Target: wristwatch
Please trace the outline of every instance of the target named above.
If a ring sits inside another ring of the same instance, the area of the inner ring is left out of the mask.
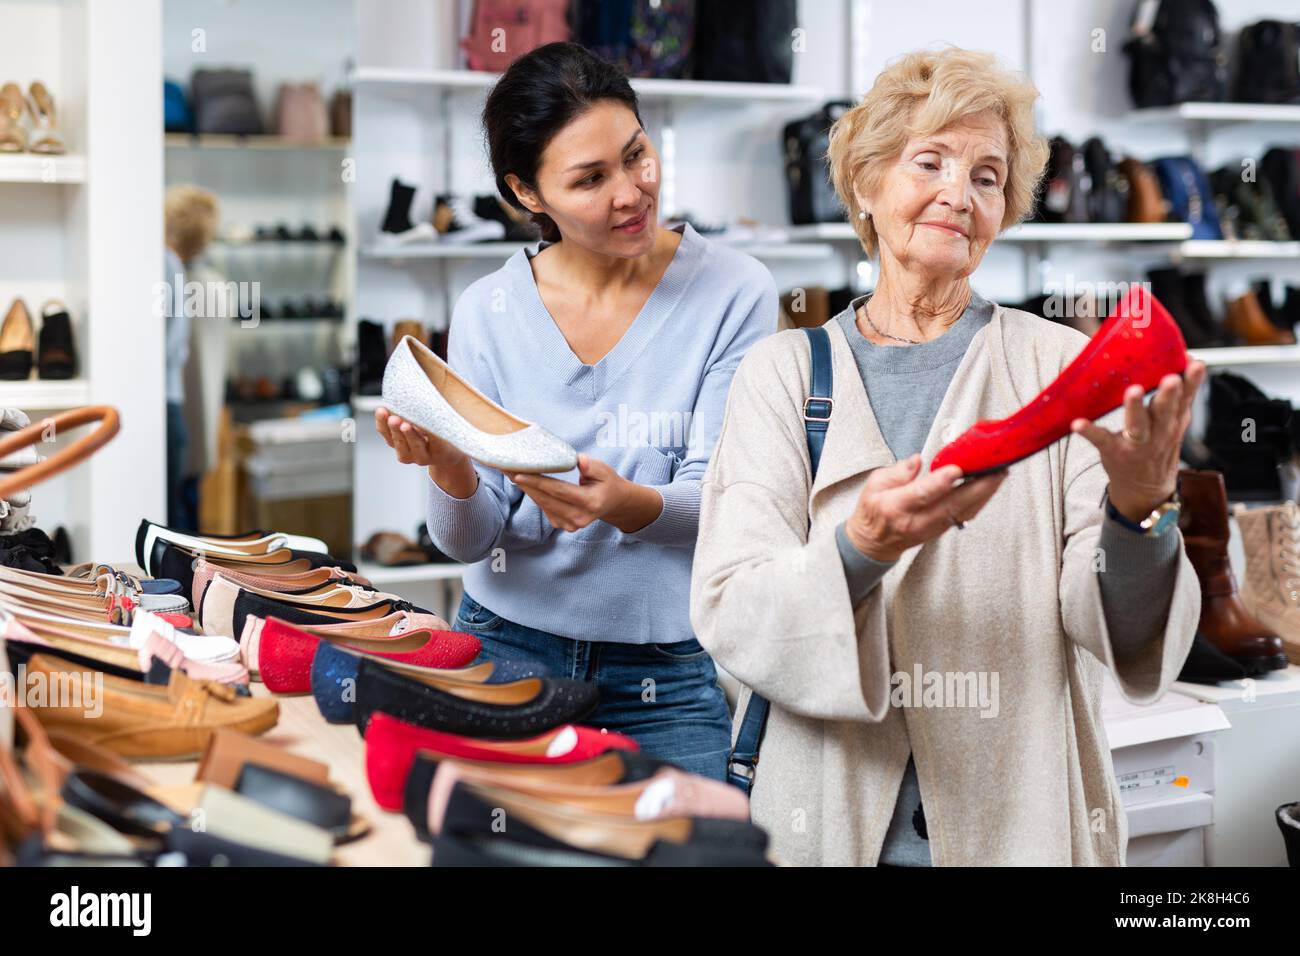
[[[1145,518],[1136,524],[1118,511],[1111,502],[1107,491],[1104,500],[1107,515],[1121,525],[1137,533],[1153,537],[1160,536],[1177,523],[1181,508],[1181,499],[1176,488],[1168,500],[1160,504]]]

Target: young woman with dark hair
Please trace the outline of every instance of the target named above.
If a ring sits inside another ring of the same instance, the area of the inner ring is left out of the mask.
[[[439,549],[466,563],[465,592],[454,627],[480,636],[486,658],[532,662],[555,675],[597,682],[602,704],[587,722],[634,737],[646,752],[707,776],[724,780],[731,722],[713,663],[694,636],[687,611],[703,474],[717,438],[732,374],[749,347],[776,328],[777,295],[770,273],[751,257],[704,239],[689,226],[659,227],[659,157],[640,120],[636,95],[624,75],[576,44],[555,42],[517,59],[492,89],[482,115],[494,177],[503,198],[531,215],[544,234],[538,251],[523,250],[466,290],[453,309],[448,363],[475,387],[519,417],[540,423],[579,450],[577,473],[564,476],[500,474],[381,408],[376,426],[401,461],[428,468],[428,529]]]

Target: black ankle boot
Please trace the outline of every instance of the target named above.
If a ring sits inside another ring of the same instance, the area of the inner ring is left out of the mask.
[[[387,362],[387,349],[383,325],[366,319],[361,319],[358,324],[357,395],[381,395],[384,370]]]
[[[1148,280],[1152,293],[1167,309],[1178,325],[1189,348],[1208,348],[1220,344],[1211,329],[1206,329],[1199,317],[1190,307],[1187,301],[1184,277],[1176,268],[1162,268],[1149,271]]]
[[[1224,347],[1232,344],[1232,340],[1214,318],[1209,306],[1206,291],[1206,275],[1202,272],[1183,274],[1182,281],[1183,300],[1192,321],[1200,331],[1206,344],[1199,347]]]
[[[389,204],[380,231],[391,233],[403,233],[413,228],[410,213],[415,194],[415,188],[404,184],[394,177],[391,187]]]
[[[39,334],[38,365],[39,376],[43,379],[69,379],[75,377],[77,370],[77,358],[70,317],[66,309],[60,304],[47,303],[43,311],[42,327]]]
[[[1283,497],[1279,465],[1293,456],[1295,448],[1295,431],[1292,408],[1288,400],[1270,398],[1248,379],[1229,372],[1220,372],[1210,376],[1209,419],[1205,435],[1205,444],[1223,464],[1224,480],[1231,499],[1242,501],[1280,501]],[[1247,435],[1247,422],[1252,432]]]
[[[1300,287],[1287,285],[1286,292],[1282,305],[1278,311],[1281,318],[1283,330],[1295,332],[1296,325],[1300,325]]]

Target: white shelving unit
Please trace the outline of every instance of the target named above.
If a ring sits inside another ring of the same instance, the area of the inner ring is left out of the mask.
[[[333,137],[318,141],[295,140],[273,135],[245,136],[209,134],[167,133],[164,138],[165,147],[169,149],[210,149],[320,151],[345,152],[351,145],[351,138]]]
[[[528,244],[520,242],[486,242],[465,244],[447,243],[421,243],[367,246],[361,251],[365,259],[394,261],[434,259],[468,260],[485,259],[500,262]],[[834,250],[828,245],[820,243],[736,242],[727,244],[759,259],[815,259],[832,255]]]
[[[1016,242],[1095,242],[1102,243],[1179,242],[1188,239],[1192,232],[1191,226],[1183,223],[1144,224],[1138,223],[1085,224],[1025,223],[1010,228],[997,240]],[[858,238],[849,222],[838,222],[789,227],[788,233],[791,239],[801,241],[808,240],[858,243]]]
[[[460,581],[466,566],[458,563],[432,563],[401,567],[388,567],[371,562],[359,562],[357,565],[359,574],[371,581],[376,587],[381,588],[406,584],[440,581]]]
[[[1163,122],[1172,121],[1226,124],[1235,123],[1300,123],[1300,105],[1262,104],[1219,102],[1189,102],[1172,106],[1141,109],[1132,111],[1132,118],[1139,122]]]
[[[45,380],[34,378],[23,381],[12,381],[0,382],[0,407],[11,408],[50,410],[61,410],[83,406],[90,403],[92,394],[89,384],[83,379],[61,380]]]
[[[1300,261],[1300,241],[1283,242],[1248,240],[1189,240],[1180,244],[1178,254],[1182,259],[1275,259]]]
[[[75,560],[120,560],[128,556],[139,519],[163,515],[165,498],[165,428],[163,390],[163,319],[155,314],[154,299],[162,263],[161,0],[40,0],[0,0],[0,58],[6,79],[26,89],[34,79],[45,83],[53,96],[68,152],[60,157],[26,153],[0,156],[0,310],[18,296],[25,300],[39,330],[39,308],[46,299],[57,298],[69,307],[80,373],[74,380],[29,380],[0,383],[0,406],[20,408],[36,421],[56,411],[92,404],[113,405],[120,414],[121,430],[111,442],[77,467],[33,488],[32,513],[43,530],[67,527]],[[57,437],[54,448],[85,434],[79,429]]]
[[[54,156],[26,153],[0,155],[0,182],[57,185],[66,184],[70,185],[81,184],[86,181],[86,157],[82,155],[66,155]]]
[[[630,83],[641,99],[649,101],[721,100],[747,102],[762,101],[786,101],[816,103],[825,99],[825,92],[819,87],[782,84],[712,82],[708,81],[633,78]],[[417,90],[440,91],[465,90],[484,91],[499,79],[498,73],[464,70],[418,70],[375,67],[362,67],[353,72],[354,85],[379,90]]]
[[[1189,350],[1189,354],[1211,366],[1279,365],[1300,364],[1300,345],[1286,345],[1282,346],[1245,346]]]
[[[198,335],[213,334],[212,345],[200,358],[203,387],[241,377],[282,381],[308,366],[320,370],[346,363],[348,339],[344,321],[354,302],[356,250],[352,208],[351,136],[305,140],[278,135],[275,102],[280,84],[315,79],[328,103],[355,54],[355,4],[348,0],[279,0],[272,4],[225,4],[199,0],[168,0],[164,34],[167,74],[183,83],[196,70],[212,66],[209,54],[194,52],[187,38],[194,24],[204,24],[210,43],[222,50],[229,63],[249,69],[266,133],[251,135],[169,133],[164,136],[166,184],[193,183],[213,192],[220,202],[221,235],[284,224],[294,235],[309,224],[322,239],[336,226],[344,232],[344,242],[282,240],[216,241],[205,252],[206,263],[229,280],[257,287],[263,307],[277,317],[264,316],[255,328],[234,320],[219,330],[199,330]],[[243,405],[236,413],[237,420],[281,413],[281,404]],[[344,317],[301,314],[323,300],[343,304]],[[292,304],[302,317],[278,318],[284,304]]]

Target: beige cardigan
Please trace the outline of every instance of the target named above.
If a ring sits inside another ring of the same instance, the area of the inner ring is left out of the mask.
[[[1103,615],[1097,571],[1102,496],[1108,479],[1093,445],[1074,435],[1013,466],[1002,487],[975,520],[905,554],[868,596],[852,608],[834,530],[851,513],[868,471],[894,460],[880,432],[843,330],[831,320],[835,404],[813,488],[801,413],[811,368],[806,336],[798,330],[776,333],[750,350],[734,377],[721,434],[704,481],[691,593],[691,619],[703,647],[743,684],[736,727],[753,688],[773,702],[751,799],[754,820],[769,831],[775,853],[788,864],[875,865],[911,749],[926,810],[935,865],[1123,865],[1128,832],[1100,714],[1102,667],[1110,667],[1128,701],[1150,703],[1163,695],[1188,653],[1199,615],[1201,589],[1182,548],[1166,631],[1135,658],[1116,664]],[[974,422],[1011,415],[1053,380],[1087,341],[1081,333],[1020,311],[997,307],[960,362],[921,454],[926,469],[938,449]],[[984,673],[988,690],[997,674],[997,716],[983,717],[978,706],[891,706],[891,675],[919,668],[927,672]],[[1101,421],[1120,426],[1119,410]]]

